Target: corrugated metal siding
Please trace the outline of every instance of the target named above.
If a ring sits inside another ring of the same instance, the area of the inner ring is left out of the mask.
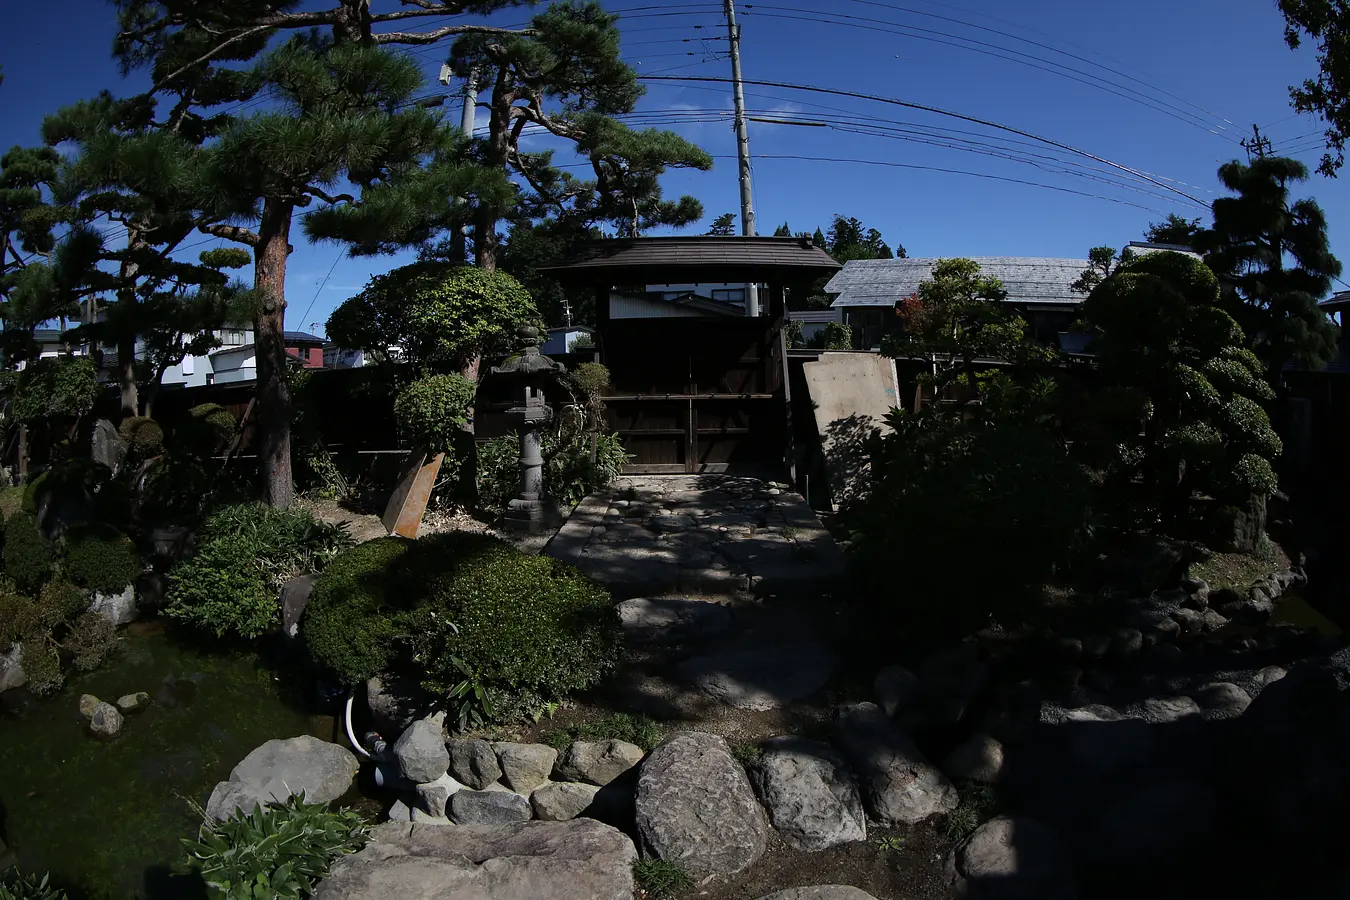
[[[662,301],[655,301],[640,297],[612,295],[610,301],[610,317],[614,319],[655,318],[691,318],[712,317],[712,314]]]

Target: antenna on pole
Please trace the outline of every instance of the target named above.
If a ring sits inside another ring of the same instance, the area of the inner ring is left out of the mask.
[[[741,215],[741,229],[743,237],[756,235],[751,178],[751,166],[747,120],[745,109],[740,58],[740,29],[735,20],[734,0],[724,0],[724,8],[727,22],[732,68],[734,114],[737,143]],[[746,289],[746,315],[756,318],[759,314],[758,285],[751,282]]]

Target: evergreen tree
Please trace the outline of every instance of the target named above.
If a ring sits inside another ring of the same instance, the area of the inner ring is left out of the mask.
[[[59,176],[60,157],[53,149],[14,147],[0,158],[0,314],[4,321],[3,346],[5,368],[12,368],[20,362],[36,358],[36,345],[33,339],[34,330],[42,323],[58,317],[73,315],[77,310],[77,299],[68,280],[64,285],[58,282],[58,270],[66,267],[54,265],[58,248],[57,229],[67,214],[50,200],[51,191]]]
[[[198,226],[204,232],[245,245],[253,251],[259,438],[267,502],[277,506],[289,505],[292,495],[289,428],[291,402],[285,376],[284,322],[286,265],[295,210],[318,200],[329,205],[306,217],[305,231],[313,239],[346,240],[362,252],[377,252],[424,240],[445,221],[448,197],[473,195],[483,182],[475,168],[456,164],[456,142],[437,114],[410,102],[422,79],[416,63],[374,47],[334,43],[320,36],[296,37],[261,61],[257,74],[281,105],[276,109],[237,119],[202,150],[194,174],[198,209],[215,223]],[[343,181],[355,186],[356,193],[329,193]]]
[[[820,249],[827,249],[827,244],[826,237],[819,227],[815,231],[811,238],[812,245]]]
[[[1327,151],[1321,160],[1319,172],[1333,178],[1344,163],[1344,147],[1350,132],[1350,3],[1345,0],[1279,0],[1279,6],[1286,20],[1285,41],[1291,49],[1298,49],[1305,36],[1317,43],[1318,76],[1290,89],[1291,103],[1296,111],[1317,113],[1326,125],[1325,138]]]
[[[845,217],[835,214],[827,238],[827,246],[831,256],[841,263],[856,259],[889,259],[897,257],[883,239],[879,231],[874,228],[866,228],[860,220],[855,217]],[[903,259],[905,255],[904,248],[900,246],[898,256]]]
[[[716,217],[710,227],[706,234],[710,236],[733,236],[736,232],[736,216],[732,213],[725,213]]]
[[[566,229],[608,228],[621,235],[636,236],[653,227],[687,225],[702,217],[702,206],[692,197],[664,200],[658,179],[670,167],[711,168],[709,154],[670,131],[630,129],[613,117],[632,111],[643,92],[634,72],[620,57],[617,18],[593,2],[565,2],[554,4],[533,19],[529,35],[493,37],[471,34],[457,39],[448,62],[461,78],[476,74],[492,86],[479,104],[489,111],[488,136],[476,144],[480,161],[491,169],[520,176],[529,187],[521,202],[532,220],[553,217]],[[576,152],[589,161],[594,179],[582,179],[552,164],[552,153],[526,153],[519,148],[519,136],[528,125],[573,142]],[[498,263],[498,225],[508,211],[503,203],[478,203],[474,236],[475,260],[480,267],[495,268]]]
[[[1313,199],[1290,201],[1290,186],[1308,179],[1308,168],[1295,160],[1276,157],[1259,157],[1246,164],[1234,161],[1219,168],[1220,181],[1238,196],[1221,198],[1213,203],[1214,225],[1196,236],[1195,247],[1224,284],[1227,307],[1265,364],[1272,383],[1278,385],[1283,366],[1288,362],[1320,369],[1336,352],[1338,329],[1316,304],[1330,292],[1333,279],[1341,274],[1342,266],[1330,251],[1324,214]]]
[[[786,221],[776,229],[773,236],[778,237],[789,237],[792,235],[789,225]]]
[[[1238,323],[1221,308],[1219,283],[1210,269],[1191,255],[1159,251],[1121,265],[1092,291],[1082,310],[1095,332],[1094,347],[1107,390],[1093,403],[1097,417],[1110,420],[1094,440],[1079,441],[1080,452],[1096,455],[1092,462],[1117,486],[1143,485],[1146,504],[1167,526],[1185,519],[1191,495],[1197,491],[1233,504],[1244,504],[1253,495],[1264,497],[1276,488],[1272,464],[1282,449],[1260,404],[1275,397],[1262,376],[1262,363],[1247,349]]]
[[[1146,242],[1169,244],[1191,247],[1196,236],[1202,230],[1199,218],[1187,219],[1174,213],[1169,213],[1164,221],[1150,224],[1145,234]]]

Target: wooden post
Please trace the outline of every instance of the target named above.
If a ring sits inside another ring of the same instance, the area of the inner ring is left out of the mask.
[[[386,509],[382,522],[389,534],[415,539],[431,493],[444,458],[444,454],[438,453],[428,459],[426,452],[420,447],[413,449],[405,460],[399,480]]]

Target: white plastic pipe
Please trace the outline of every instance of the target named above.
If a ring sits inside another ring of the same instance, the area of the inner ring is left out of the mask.
[[[355,735],[352,726],[352,710],[354,698],[354,689],[349,692],[345,707],[344,724],[346,733],[350,743],[355,750],[362,756],[368,759],[373,759],[372,755],[360,744]]]

